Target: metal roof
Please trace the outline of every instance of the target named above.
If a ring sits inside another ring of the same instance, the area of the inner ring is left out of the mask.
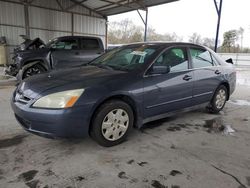
[[[149,7],[173,2],[179,0],[69,0],[72,2],[78,5],[83,6],[88,9],[94,12],[103,16],[109,16],[113,15],[127,12],[135,10],[142,9],[144,10]]]

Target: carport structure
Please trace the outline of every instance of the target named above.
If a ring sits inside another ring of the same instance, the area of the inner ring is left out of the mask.
[[[56,37],[68,35],[77,35],[96,36],[101,38],[107,47],[107,17],[112,15],[140,9],[147,11],[148,7],[172,2],[177,0],[156,0],[152,1],[148,0],[0,0],[0,36],[6,37],[7,43],[7,54],[10,54],[16,46],[22,42],[19,35],[26,35],[32,39],[38,37],[47,42],[51,39]],[[148,23],[145,19],[145,25]],[[9,59],[10,62],[10,55],[8,55]]]
[[[137,10],[145,26],[145,32],[144,39],[146,42],[147,28],[148,7],[174,2],[179,0],[153,0],[155,1],[147,0],[0,0],[0,36],[5,36],[7,40],[7,53],[10,54],[13,50],[21,41],[18,35],[26,35],[32,38],[39,37],[46,42],[53,38],[66,35],[78,35],[97,36],[101,38],[107,47],[107,17],[113,15],[127,12]],[[216,6],[217,13],[220,21],[221,7]],[[139,10],[142,10],[146,12],[146,16],[144,19]],[[217,42],[218,40],[218,31],[217,33]],[[215,4],[217,5],[216,0],[214,0]],[[218,23],[218,29],[219,27],[219,21]]]

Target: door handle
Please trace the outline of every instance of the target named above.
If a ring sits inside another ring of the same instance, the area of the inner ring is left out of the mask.
[[[183,80],[188,81],[193,78],[189,75],[185,75],[183,78]]]
[[[221,71],[217,70],[216,69],[215,74],[219,74],[217,75],[221,74]]]
[[[80,53],[79,52],[75,52],[75,55],[79,55]]]

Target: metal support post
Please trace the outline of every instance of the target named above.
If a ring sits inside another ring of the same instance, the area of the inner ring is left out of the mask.
[[[147,36],[148,26],[148,8],[146,8],[145,11],[146,14],[145,19],[144,19],[138,9],[137,11],[143,23],[145,28],[144,33],[144,42],[148,41],[147,40]]]
[[[218,44],[219,32],[220,28],[220,24],[221,16],[222,8],[223,0],[220,0],[219,8],[217,3],[216,0],[214,0],[215,7],[217,12],[218,17],[217,26],[216,33],[215,46],[214,51],[217,52]]]

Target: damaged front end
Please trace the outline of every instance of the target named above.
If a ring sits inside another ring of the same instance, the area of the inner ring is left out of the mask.
[[[12,60],[7,66],[8,66],[5,70],[5,74],[12,76],[16,76],[21,68],[22,68],[20,64],[19,54],[25,51],[30,50],[38,49],[44,47],[45,47],[45,43],[39,38],[36,38],[32,40],[27,37],[24,35],[20,35],[20,37],[25,41],[18,46],[14,49]]]
[[[19,69],[18,65],[16,61],[17,56],[16,54],[13,58],[12,56],[12,62],[11,63],[6,66],[8,66],[5,70],[5,74],[12,76],[16,76],[18,73]]]

